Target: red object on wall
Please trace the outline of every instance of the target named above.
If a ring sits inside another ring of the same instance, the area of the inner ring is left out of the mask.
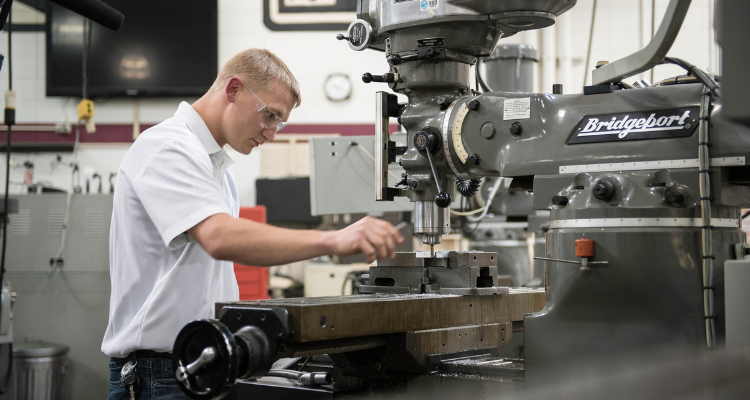
[[[268,292],[268,281],[269,277],[267,268],[246,266],[238,263],[234,263],[234,269],[240,292],[240,300],[252,300],[269,299]],[[241,207],[239,216],[257,222],[266,223],[266,207],[262,205],[251,207]]]

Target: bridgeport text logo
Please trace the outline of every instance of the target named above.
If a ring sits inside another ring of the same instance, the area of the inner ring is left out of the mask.
[[[654,111],[624,113],[590,116],[585,117],[577,126],[576,132],[568,143],[572,144],[611,141],[665,138],[690,136],[696,124],[697,107]]]

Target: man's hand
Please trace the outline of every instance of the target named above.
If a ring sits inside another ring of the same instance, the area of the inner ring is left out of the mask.
[[[387,255],[391,258],[395,257],[395,247],[404,241],[404,237],[389,223],[385,221],[370,217],[365,217],[357,222],[341,230],[332,233],[332,245],[333,253],[339,256],[347,256],[359,253],[364,253],[369,264],[375,260],[382,261]]]
[[[395,257],[395,248],[398,243],[402,243],[404,239],[390,223],[370,217],[366,217],[344,229],[336,231],[298,230],[280,228],[239,218],[233,218],[226,214],[214,214],[187,231],[188,234],[205,249],[211,257],[220,260],[227,260],[246,265],[265,266],[280,265],[330,254],[345,256],[364,252],[368,261],[381,260],[388,256]]]

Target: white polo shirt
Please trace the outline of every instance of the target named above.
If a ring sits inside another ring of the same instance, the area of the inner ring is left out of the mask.
[[[188,103],[182,102],[173,117],[143,132],[130,148],[121,165],[116,179],[110,235],[109,255],[111,282],[111,295],[108,326],[102,344],[102,352],[111,357],[123,357],[136,350],[153,350],[159,352],[171,352],[178,332],[189,322],[196,319],[213,318],[215,302],[240,300],[232,262],[215,260],[196,242],[189,238],[186,231],[210,216],[222,213],[239,217],[239,198],[234,178],[226,168],[234,162],[214,139],[201,117]]]

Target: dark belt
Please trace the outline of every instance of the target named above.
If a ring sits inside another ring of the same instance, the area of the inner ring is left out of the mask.
[[[137,350],[128,356],[145,357],[160,358],[172,361],[172,354],[168,353],[158,352],[150,350]]]

